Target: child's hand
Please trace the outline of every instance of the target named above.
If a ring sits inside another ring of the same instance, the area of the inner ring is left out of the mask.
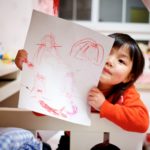
[[[103,103],[104,103],[105,99],[105,97],[101,91],[96,87],[93,88],[89,91],[87,101],[88,99],[88,104],[94,108],[96,110],[100,111],[100,108]]]
[[[24,49],[20,50],[19,50],[16,56],[15,61],[16,66],[21,70],[22,70],[22,66],[24,62],[25,64],[27,61],[27,55],[28,55],[26,50],[22,50]]]

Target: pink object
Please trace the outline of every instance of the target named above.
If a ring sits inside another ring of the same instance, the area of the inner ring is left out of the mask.
[[[145,6],[148,10],[150,13],[150,0],[142,0],[142,2],[143,2]]]
[[[38,0],[36,3],[35,9],[39,11],[49,15],[58,16],[58,10],[59,4],[59,0]]]

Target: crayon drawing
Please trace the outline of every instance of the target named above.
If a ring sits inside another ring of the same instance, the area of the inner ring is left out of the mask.
[[[73,46],[71,50],[70,55],[73,56],[78,59],[90,61],[95,64],[97,65],[101,65],[102,61],[103,61],[104,53],[104,49],[102,45],[97,43],[93,40],[88,38],[84,38],[86,39],[83,39],[79,41],[76,42]]]
[[[90,88],[97,85],[99,80],[100,74],[105,63],[106,56],[108,55],[114,40],[111,38],[100,34],[96,32],[86,28],[80,26],[65,20],[52,16],[46,15],[36,11],[33,11],[31,22],[27,36],[25,46],[25,48],[28,52],[28,61],[22,65],[23,67],[21,83],[21,87],[19,99],[19,107],[24,108],[53,117],[74,123],[85,125],[90,125],[91,122],[90,117],[90,109],[87,103],[87,94]]]
[[[38,45],[37,43],[37,49],[34,54],[32,60],[29,61],[28,60],[26,64],[29,71],[30,70],[33,72],[34,78],[33,82],[32,87],[30,87],[24,83],[21,85],[23,86],[30,92],[31,98],[35,99],[40,105],[42,107],[49,113],[54,115],[66,118],[70,117],[75,114],[77,113],[77,107],[72,100],[73,96],[73,73],[69,72],[65,72],[62,74],[62,78],[64,76],[63,82],[64,81],[63,87],[60,88],[61,91],[62,89],[62,97],[65,97],[65,99],[69,105],[70,107],[67,108],[64,104],[66,104],[64,102],[60,104],[60,108],[56,107],[58,105],[53,106],[53,107],[47,103],[51,103],[51,101],[55,102],[57,100],[47,97],[45,97],[46,93],[47,92],[51,92],[46,89],[47,79],[48,78],[45,74],[43,70],[40,70],[41,66],[46,66],[45,62],[46,63],[50,65],[54,65],[52,64],[50,64],[52,59],[53,63],[61,65],[62,68],[65,67],[65,63],[64,65],[62,60],[61,62],[61,56],[60,58],[58,48],[62,47],[56,44],[54,36],[51,34],[46,34],[42,39]],[[55,62],[53,59],[51,58],[55,58]]]

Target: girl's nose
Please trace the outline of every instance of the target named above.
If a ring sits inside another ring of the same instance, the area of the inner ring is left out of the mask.
[[[113,56],[109,56],[106,62],[106,66],[107,65],[111,67],[114,65],[114,57]]]

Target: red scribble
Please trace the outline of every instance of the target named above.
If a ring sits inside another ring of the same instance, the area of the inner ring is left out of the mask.
[[[27,63],[27,64],[29,68],[33,68],[35,66],[30,62]]]
[[[69,102],[70,107],[64,106],[59,109],[53,108],[46,103],[45,101],[51,101],[51,99],[47,98],[44,97],[44,93],[46,92],[45,85],[46,80],[45,76],[41,73],[39,73],[39,68],[38,68],[45,60],[45,56],[48,57],[53,56],[51,57],[56,57],[56,59],[60,61],[61,59],[61,57],[59,55],[58,48],[60,47],[62,47],[57,44],[53,35],[52,34],[48,34],[44,36],[38,45],[38,48],[33,57],[33,63],[28,64],[29,67],[34,67],[35,75],[34,73],[35,77],[33,83],[33,87],[30,88],[26,86],[26,89],[30,91],[31,93],[31,97],[39,101],[40,105],[47,111],[52,114],[66,118],[67,118],[77,113],[78,110],[76,105],[73,104],[72,99],[74,96],[72,95],[73,91],[73,79],[74,75],[73,72],[68,72],[65,74],[66,84],[64,87],[63,96],[65,96]]]
[[[46,59],[43,57],[46,53],[46,57],[47,56],[46,52],[49,52],[50,57],[52,55],[58,57],[59,57],[59,52],[56,50],[60,47],[62,47],[56,43],[54,35],[50,33],[50,34],[45,35],[40,42],[40,43],[37,44],[38,46],[37,52],[36,50],[35,53],[33,57],[33,62],[35,63],[32,63],[36,66],[40,65],[42,59]]]
[[[72,112],[67,111],[68,116],[69,115],[73,115],[77,113],[77,107],[76,106],[72,104]]]
[[[62,47],[60,46],[56,43],[55,38],[53,34],[47,34],[49,35],[45,35],[42,39],[40,43],[37,45],[40,45],[39,49],[40,47],[40,49],[43,48],[47,47],[48,48],[52,49],[52,48],[56,49],[58,47]]]
[[[33,97],[37,98],[35,97],[40,98],[44,95],[45,89],[45,83],[46,79],[45,76],[39,73],[36,73],[34,80],[32,90],[31,88],[31,93],[32,97]]]
[[[52,56],[57,56],[55,57],[59,58],[59,54],[57,50],[58,47],[62,47],[60,46],[56,43],[54,35],[50,34],[48,34],[44,36],[41,41],[38,45],[38,48],[33,57],[33,63],[31,62],[27,62],[27,64],[29,68],[33,67],[34,71],[37,72],[35,77],[34,80],[33,86],[31,90],[32,92],[33,97],[38,97],[36,96],[40,94],[42,97],[43,92],[45,91],[44,88],[44,82],[46,81],[44,76],[39,73],[38,74],[40,65],[42,62],[42,60],[45,61],[45,57],[44,56],[48,57],[54,55]]]
[[[69,118],[68,117],[73,115],[77,113],[77,107],[74,105],[72,105],[72,111],[68,112],[70,111],[66,111],[66,109],[64,105],[61,109],[55,109],[51,107],[42,100],[39,100],[40,105],[50,113],[55,114],[53,115],[60,116],[65,118]]]
[[[85,38],[85,39],[80,40],[73,44],[72,49],[71,47],[70,55],[78,59],[85,60],[87,60],[97,65],[100,65],[103,60],[104,54],[104,49],[102,45],[89,38]]]
[[[43,108],[44,108],[49,112],[54,114],[55,115],[59,115],[58,110],[53,108],[46,104],[43,100],[39,100],[39,102]]]

